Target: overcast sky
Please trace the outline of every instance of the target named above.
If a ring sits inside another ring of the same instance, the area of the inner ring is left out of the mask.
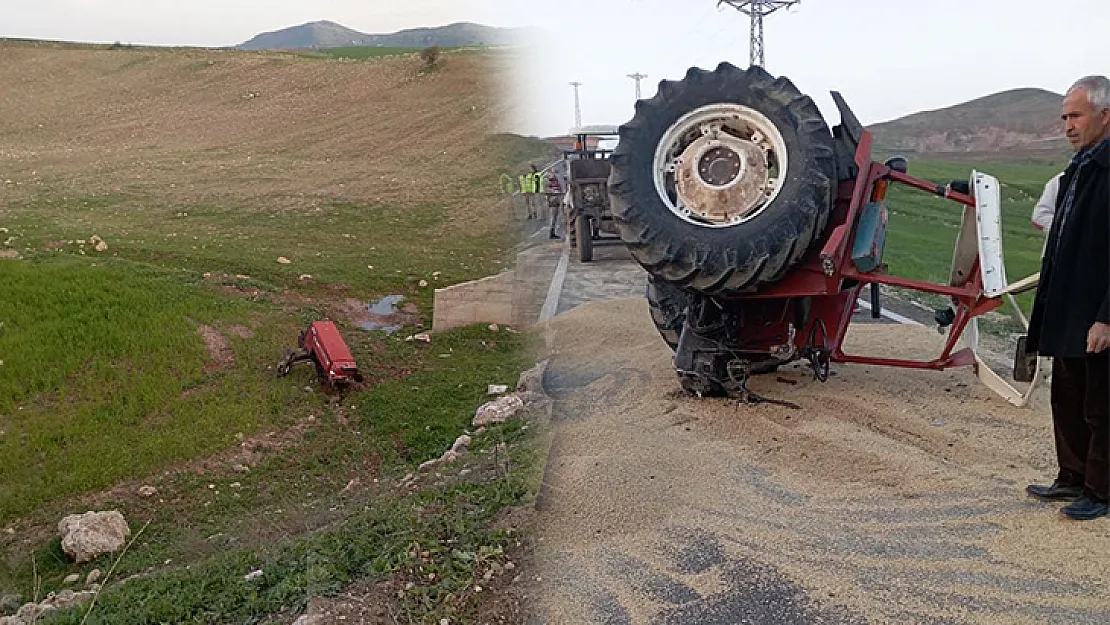
[[[471,21],[493,24],[505,10],[496,4],[501,0],[0,0],[0,36],[111,43],[117,41],[134,44],[224,46],[238,44],[260,33],[318,20],[330,20],[366,33],[387,33],[406,28]]]
[[[804,0],[793,9],[778,12],[765,20],[766,67],[772,74],[788,76],[801,91],[814,97],[831,126],[839,121],[827,92],[839,89],[864,123],[882,121],[915,112],[947,106],[1002,90],[1020,87],[1040,87],[1062,93],[1076,77],[1091,73],[1110,74],[1110,0],[1073,0],[1047,3],[1042,0]],[[530,71],[518,79],[527,86],[526,117],[516,120],[515,128],[537,134],[565,133],[574,122],[572,80],[580,81],[584,123],[623,123],[633,115],[634,84],[626,75],[638,71],[650,76],[642,84],[645,98],[653,95],[660,78],[680,79],[691,64],[709,69],[726,60],[745,68],[748,64],[750,20],[727,5],[718,10],[716,0],[561,0],[535,12],[535,22],[560,35],[532,58]],[[503,0],[502,4],[531,5],[517,0]]]
[[[545,39],[535,39],[517,80],[520,115],[510,121],[510,129],[527,134],[549,135],[566,132],[573,123],[573,92],[567,82],[580,80],[584,123],[623,123],[633,115],[634,86],[627,74],[638,71],[649,75],[642,85],[645,98],[653,95],[660,78],[680,79],[690,65],[711,68],[724,59],[744,67],[748,61],[749,18],[709,0],[393,0],[0,0],[0,36],[145,44],[225,46],[245,41],[255,34],[315,20],[328,19],[364,32],[378,33],[466,20],[500,26],[537,25],[551,34]],[[917,111],[943,107],[997,91],[1019,87],[1040,87],[1061,92],[1080,74],[1110,73],[1110,0],[1084,0],[1048,4],[1040,0],[804,0],[794,9],[780,11],[766,20],[767,70],[788,77],[804,92],[813,96],[832,125],[838,121],[827,91],[840,89],[865,124],[890,119]]]

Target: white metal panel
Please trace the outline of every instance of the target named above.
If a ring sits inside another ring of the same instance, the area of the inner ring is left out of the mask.
[[[998,297],[1005,291],[1007,284],[1002,243],[1001,202],[1000,184],[995,177],[973,170],[972,177],[976,207],[980,268],[984,286],[984,294],[988,297]]]

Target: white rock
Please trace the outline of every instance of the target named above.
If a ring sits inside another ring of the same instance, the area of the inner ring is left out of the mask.
[[[92,585],[99,581],[101,577],[101,571],[98,569],[92,569],[88,574],[86,578],[86,585]]]
[[[260,578],[263,576],[263,572],[261,569],[257,569],[250,572],[244,576],[245,581],[252,581]]]
[[[108,245],[105,241],[100,241],[96,243],[94,249],[98,252],[104,252],[108,250]]]
[[[61,544],[63,551],[80,563],[89,561],[100,555],[117,551],[124,546],[131,532],[122,514],[117,511],[99,512],[90,511],[82,515],[70,515],[59,521],[58,530],[62,538]]]
[[[278,257],[277,262],[280,264],[291,264],[292,261],[285,257]]]
[[[502,423],[511,419],[524,408],[524,401],[514,393],[487,403],[477,409],[473,422],[473,426],[482,426],[494,423]]]
[[[472,442],[472,437],[465,435],[463,435],[458,437],[452,446],[450,451],[454,452],[456,454],[460,454],[465,453]]]
[[[309,274],[302,274],[299,276],[299,280],[304,281],[311,280],[312,278],[313,277]]]
[[[425,280],[424,281],[423,279],[419,281],[419,286],[422,288],[427,287],[429,283]]]
[[[506,393],[508,390],[508,385],[496,385],[492,384],[488,385],[487,394],[490,395],[498,395]]]
[[[150,497],[156,494],[157,490],[154,486],[144,485],[139,488],[137,492],[138,495],[145,498]]]
[[[63,583],[66,585],[70,585],[76,583],[80,580],[80,575],[76,573],[71,574],[64,578]]]
[[[431,343],[431,338],[430,334],[426,333],[420,333],[407,337],[405,340],[410,342],[415,340],[427,343]]]
[[[549,362],[548,359],[540,362],[520,375],[516,388],[517,392],[543,393],[543,389],[542,380]]]
[[[500,329],[498,325],[496,324],[490,324],[487,328],[492,332],[498,332]]]
[[[240,473],[245,473],[250,471],[250,468],[248,466],[241,464],[234,464],[232,467],[233,470]]]

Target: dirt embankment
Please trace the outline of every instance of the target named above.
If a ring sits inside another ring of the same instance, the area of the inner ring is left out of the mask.
[[[412,205],[452,203],[455,222],[481,227],[493,207],[474,193],[474,180],[492,171],[496,152],[488,137],[497,130],[507,105],[501,87],[507,61],[494,51],[445,53],[439,69],[426,72],[416,55],[357,61],[309,58],[292,54],[205,50],[105,49],[4,42],[0,44],[0,136],[5,137],[0,152],[1,185],[11,200],[43,193],[126,194],[157,201],[274,208],[311,206],[317,199],[338,198],[356,202]]]
[[[548,622],[723,623],[1104,623],[1110,621],[1109,564],[1110,535],[1104,522],[1070,523],[1052,506],[1025,497],[1025,484],[1052,478],[1055,465],[1049,412],[1041,395],[1032,409],[1015,409],[995,397],[966,369],[940,373],[860,366],[836,366],[836,376],[822,385],[800,368],[758,378],[751,387],[760,394],[798,402],[802,410],[679,396],[668,350],[651,325],[642,299],[584,305],[550,322],[555,352],[546,384],[557,399],[557,434],[545,492],[539,555]],[[943,339],[930,329],[891,325],[855,326],[849,340],[851,351],[926,356]]]

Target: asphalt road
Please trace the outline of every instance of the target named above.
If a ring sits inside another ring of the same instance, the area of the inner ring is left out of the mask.
[[[979,386],[968,369],[938,373],[845,365],[827,384],[817,383],[804,368],[786,367],[778,376],[761,376],[756,392],[798,401],[804,410],[688,398],[677,393],[669,350],[653,330],[643,300],[647,276],[618,242],[597,245],[593,263],[564,258],[561,243],[542,241],[530,249],[531,261],[554,275],[557,288],[547,288],[551,361],[543,383],[555,401],[553,445],[539,501],[536,560],[542,588],[529,625],[728,623],[777,624],[921,623],[925,624],[1110,623],[1109,568],[1098,554],[1110,547],[1105,525],[1063,526],[1054,508],[1022,496],[1022,486],[1050,475],[1053,463],[1047,411],[1013,409]],[[864,347],[886,346],[910,355],[936,347],[937,333],[883,319],[876,324],[862,308],[854,322],[874,324],[862,334]],[[898,314],[929,324],[929,311],[890,300]],[[1076,552],[1075,541],[1094,547],[1095,552]]]

